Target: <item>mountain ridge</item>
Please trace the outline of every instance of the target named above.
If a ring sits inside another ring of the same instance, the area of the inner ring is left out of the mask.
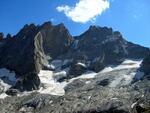
[[[54,25],[50,22],[47,22],[42,25],[35,26],[34,24],[26,25],[14,36],[8,35],[6,39],[1,33],[0,46],[0,106],[1,112],[22,113],[56,113],[60,112],[61,113],[149,113],[150,109],[150,81],[150,49],[127,41],[123,37],[121,33],[110,28],[96,26],[92,26],[86,31],[77,37],[72,36],[63,24]]]
[[[53,60],[62,59],[60,60],[72,59],[72,61],[66,64],[62,67],[58,67],[61,69],[70,68],[69,73],[69,77],[77,76],[83,73],[87,70],[91,70],[97,72],[103,69],[107,66],[111,64],[117,64],[121,63],[124,59],[131,58],[137,59],[145,57],[150,49],[132,43],[127,41],[122,37],[121,33],[117,31],[113,31],[112,28],[103,27],[95,26],[90,26],[89,29],[82,34],[76,39],[70,34],[68,30],[63,23],[57,25],[52,25],[51,21],[37,26],[33,24],[25,25],[15,36],[7,38],[3,38],[1,42],[0,53],[0,68],[7,68],[16,72],[18,76],[22,78],[21,84],[19,83],[23,90],[27,87],[22,85],[24,81],[28,75],[28,73],[35,73],[35,80],[33,80],[36,84],[40,84],[37,75],[41,69],[53,69],[49,65]],[[39,85],[33,87],[31,86],[27,88],[29,90],[38,89]],[[78,61],[86,65],[86,68],[81,65],[78,65]]]

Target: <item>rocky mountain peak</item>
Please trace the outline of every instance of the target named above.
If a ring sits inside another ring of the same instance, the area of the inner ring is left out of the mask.
[[[112,29],[113,28],[104,27],[94,26],[90,26],[89,29],[79,36],[77,38],[81,40],[81,42],[93,44],[92,43],[94,44],[97,43],[101,43],[106,40],[114,38],[114,33]]]
[[[32,37],[37,33],[38,27],[34,24],[26,24],[17,34],[15,37],[15,38],[19,38],[19,39],[28,37]]]
[[[40,26],[40,29],[51,29],[53,26],[51,22],[49,21],[47,22],[46,22]]]
[[[91,31],[89,30],[93,31],[97,31],[95,30],[100,31],[109,31],[113,32],[112,28],[104,27],[97,26],[95,25],[91,25],[88,30]]]
[[[111,35],[113,32],[112,28],[104,27],[103,27],[92,25],[92,27],[91,25],[87,31],[88,32],[92,34],[94,33],[98,34],[97,33],[101,34],[99,33],[104,34]]]

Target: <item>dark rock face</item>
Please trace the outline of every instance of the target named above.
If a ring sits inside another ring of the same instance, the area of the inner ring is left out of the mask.
[[[41,30],[40,30],[43,37],[43,44],[44,50],[46,55],[50,56],[51,58],[55,58],[61,55],[67,53],[70,48],[73,41],[73,39],[71,35],[70,35],[68,30],[67,30],[63,24],[55,25],[57,26],[52,26],[51,23],[46,23],[41,26]]]
[[[105,28],[107,27],[101,28],[102,27],[91,26],[88,31],[87,31],[78,37],[82,38],[81,39],[79,42],[79,46],[78,48],[80,49],[81,53],[86,54],[88,57],[94,59],[92,58],[100,57],[98,56],[104,57],[104,61],[102,62],[106,62],[106,64],[110,63],[112,64],[116,62],[120,62],[118,61],[121,60],[121,59],[129,57],[134,58],[143,58],[146,53],[147,53],[148,49],[132,43],[128,42],[124,39],[123,38],[120,32],[113,32],[111,28]],[[134,52],[132,56],[131,53],[133,52]],[[141,55],[142,51],[144,53]]]
[[[23,75],[29,72],[35,71],[34,60],[34,36],[36,35],[37,31],[35,26],[26,26],[13,38],[9,38],[4,40],[4,45],[1,47],[0,52],[0,68],[5,67],[11,70],[13,70],[17,73],[21,75]]]
[[[143,61],[142,65],[141,70],[144,71],[145,74],[150,74],[150,51],[149,53],[145,59]]]
[[[30,25],[26,25],[17,35],[12,38],[7,38],[3,41],[4,45],[1,47],[0,52],[0,67],[3,68],[3,67],[7,68],[16,72],[18,76],[22,81],[21,82],[19,81],[17,82],[15,88],[17,88],[21,90],[21,91],[26,90],[33,90],[38,89],[40,83],[39,79],[37,75],[40,70],[44,67],[44,61],[45,57],[43,52],[42,41],[42,37],[38,31],[38,28],[32,24]],[[29,73],[35,73],[34,76],[31,74]]]
[[[12,38],[7,38],[3,41],[4,45],[1,47],[0,52],[0,67],[3,68],[3,67],[7,68],[11,70],[14,70],[18,75],[18,77],[24,78],[25,75],[28,75],[28,73],[33,72],[38,73],[41,68],[38,68],[39,64],[37,64],[38,59],[42,60],[43,58],[43,56],[39,56],[37,52],[35,51],[41,52],[41,53],[43,52],[39,49],[41,48],[37,48],[39,43],[40,43],[40,38],[37,36],[35,35],[38,33],[38,29],[34,25],[30,24],[32,25],[26,25],[17,35]],[[42,65],[43,67],[42,62],[39,62],[41,65],[42,68]],[[20,84],[20,86],[24,86],[24,84]],[[37,89],[35,86],[33,89]],[[35,81],[34,81],[35,83],[39,81]],[[38,75],[37,78],[38,80]]]
[[[38,76],[37,77],[37,73],[33,72],[29,73],[21,77],[21,79],[19,79],[15,86],[12,88],[19,89],[21,91],[26,91],[37,90],[39,88],[40,84],[40,80]]]
[[[2,32],[1,34],[0,32],[0,41],[2,41],[4,37]]]

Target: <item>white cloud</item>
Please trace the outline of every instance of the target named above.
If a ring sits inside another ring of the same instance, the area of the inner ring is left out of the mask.
[[[76,7],[71,7],[67,5],[58,6],[57,8],[56,8],[58,12],[62,12],[69,18],[73,21],[76,22],[82,23],[86,23],[86,22],[95,20],[95,19],[97,16],[102,14],[105,10],[109,8],[109,1],[107,0],[79,0],[78,4],[77,2],[75,6]]]

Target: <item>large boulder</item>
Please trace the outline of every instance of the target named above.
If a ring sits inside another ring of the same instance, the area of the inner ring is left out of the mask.
[[[86,72],[87,66],[83,63],[77,62],[79,63],[73,64],[71,66],[69,71],[69,75],[72,79],[72,77],[76,77]]]

